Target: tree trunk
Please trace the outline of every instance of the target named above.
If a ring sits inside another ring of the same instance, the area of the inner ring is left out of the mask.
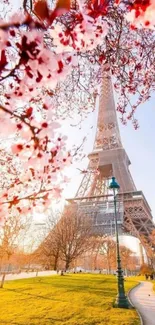
[[[111,268],[109,258],[109,256],[107,256],[107,266],[108,274],[112,273],[111,272]]]
[[[57,256],[55,256],[54,263],[54,267],[53,265],[54,271],[57,271],[58,267],[58,261],[59,255]]]
[[[54,262],[54,265],[53,268],[55,272],[57,269],[57,264],[55,260]]]
[[[5,272],[2,276],[1,285],[0,283],[0,288],[3,288],[5,280],[5,274],[6,276]]]
[[[65,268],[66,272],[68,270],[70,265],[70,261],[68,260],[66,260],[66,264]]]

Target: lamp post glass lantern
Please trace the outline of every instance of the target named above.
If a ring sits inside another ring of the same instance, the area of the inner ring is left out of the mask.
[[[116,244],[116,249],[117,267],[117,277],[118,293],[116,299],[115,306],[121,308],[131,308],[131,306],[129,302],[125,293],[124,282],[123,269],[122,271],[121,262],[120,252],[119,241],[118,227],[117,218],[117,203],[116,199],[117,193],[120,187],[115,178],[116,177],[112,177],[112,180],[109,186],[109,188],[113,190],[114,200],[114,207],[115,225]]]

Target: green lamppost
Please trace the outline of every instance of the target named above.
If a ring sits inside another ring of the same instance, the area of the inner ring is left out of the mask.
[[[114,198],[114,207],[115,221],[115,225],[116,243],[116,248],[117,266],[117,277],[118,293],[116,299],[116,301],[115,306],[121,308],[131,308],[131,306],[129,302],[125,293],[123,271],[121,267],[121,261],[119,243],[119,238],[118,229],[117,216],[116,199],[117,191],[118,191],[120,187],[118,183],[116,182],[115,177],[112,177],[112,180],[110,184],[109,188],[113,190]]]

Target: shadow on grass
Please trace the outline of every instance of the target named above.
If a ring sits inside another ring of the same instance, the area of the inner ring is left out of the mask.
[[[47,300],[52,301],[60,301],[59,297],[68,293],[81,293],[81,297],[87,294],[103,298],[113,298],[116,294],[116,282],[115,277],[106,277],[102,278],[102,274],[99,278],[94,275],[90,275],[89,278],[86,278],[85,275],[68,275],[68,274],[63,277],[54,277],[54,276],[46,278],[41,277],[28,279],[24,280],[25,284],[29,284],[27,287],[23,286],[24,282],[21,282],[21,287],[15,288],[4,288],[5,291],[13,292],[28,297]],[[49,293],[41,294],[33,293],[33,289],[45,292],[46,288],[51,289]],[[53,294],[52,289],[56,290]],[[32,290],[32,293],[26,291],[29,291]],[[18,285],[20,284],[18,281]],[[95,284],[94,282],[95,279]],[[6,283],[9,284],[11,283]]]
[[[7,292],[7,291],[14,292],[15,293],[24,295],[29,296],[36,298],[48,300],[53,300],[53,297],[50,298],[46,296],[37,295],[25,292],[23,291],[25,290],[17,289],[5,289],[7,288],[3,289]]]
[[[103,289],[105,288],[101,289],[88,286],[80,286],[73,288],[72,288],[65,286],[65,291],[62,293],[71,293],[69,292],[81,293],[81,295],[88,294],[89,292],[90,296],[92,294],[99,297],[99,296],[103,298],[104,297],[112,298],[114,297],[116,293],[116,289],[112,288],[108,289],[109,288]],[[26,289],[21,288],[17,289],[6,288],[3,290],[7,291],[12,292],[23,295],[35,298],[47,300],[51,300],[59,301],[59,299],[57,299],[59,292],[58,292],[53,295],[52,296],[52,292],[49,293],[45,295],[39,295],[27,292],[25,291],[28,290],[33,289],[36,287],[32,288],[33,287]],[[55,287],[61,291],[63,287],[61,283],[58,287],[58,285],[53,285],[53,287]]]

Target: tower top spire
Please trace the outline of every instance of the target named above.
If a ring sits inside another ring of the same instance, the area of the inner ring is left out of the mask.
[[[122,145],[119,130],[115,106],[113,90],[110,69],[108,64],[104,64],[101,68],[101,76],[102,80],[100,90],[99,101],[98,114],[98,118],[96,135],[94,145],[94,149],[96,150],[100,149],[105,150],[120,148],[122,148]]]

